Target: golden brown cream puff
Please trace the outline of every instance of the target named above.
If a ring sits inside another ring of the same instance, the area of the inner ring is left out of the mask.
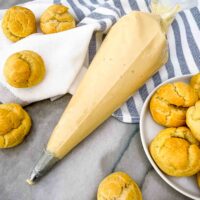
[[[200,99],[200,73],[197,74],[193,76],[192,77],[190,81],[190,83],[191,87],[195,89],[197,92]]]
[[[18,6],[14,6],[7,10],[4,16],[3,15],[2,26],[3,31],[7,38],[14,42],[15,42],[31,34],[36,32],[36,20],[34,15],[32,11],[24,7]]]
[[[11,86],[18,88],[24,88],[31,87],[38,84],[39,83],[44,79],[45,73],[45,67],[44,62],[40,55],[39,56],[36,52],[30,51],[23,51],[15,53],[8,58],[4,66],[4,74],[7,81]]]
[[[42,32],[46,34],[54,33],[64,31],[75,27],[75,20],[73,16],[68,12],[68,8],[62,5],[56,4],[47,8],[42,15],[40,19],[40,27]]]
[[[180,126],[185,125],[186,114],[187,108],[195,104],[195,103],[198,99],[198,95],[194,89],[192,87],[185,83],[181,82],[177,82],[173,83],[169,83],[162,86],[157,90],[151,99],[150,104],[150,108],[151,114],[154,120],[159,124],[168,127],[176,127]]]
[[[168,175],[173,176],[191,176],[195,174],[200,171],[200,152],[199,143],[192,134],[188,128],[184,127],[179,127],[177,128],[167,128],[159,132],[157,136],[153,139],[149,147],[151,155],[153,159],[160,169]]]
[[[106,177],[100,184],[98,190],[97,199],[100,200],[111,200],[115,199],[126,200],[142,200],[142,195],[140,190],[136,183],[134,182],[132,178],[125,173],[123,172],[115,172]]]
[[[28,114],[20,105],[12,103],[8,104],[0,104],[0,148],[7,148],[15,146],[21,143],[26,135],[28,134],[31,127],[31,120]]]
[[[200,101],[197,101],[195,105],[195,106],[190,107],[187,111],[186,116],[186,121],[187,125],[190,129],[195,138],[200,141]]]

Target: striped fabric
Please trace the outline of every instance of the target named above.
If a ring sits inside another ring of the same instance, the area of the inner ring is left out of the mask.
[[[195,73],[199,72],[200,66],[200,12],[198,7],[195,7],[189,10],[185,10],[179,13],[170,28],[167,36],[169,45],[169,61],[149,80],[119,109],[112,115],[121,121],[128,123],[138,123],[142,106],[149,93],[158,85],[169,78],[186,74]],[[133,10],[139,10],[149,12],[150,8],[147,0],[115,0],[111,1],[101,0],[54,0],[54,3],[61,3],[67,5],[75,16],[80,26],[89,23],[98,23],[100,32],[96,33],[91,40],[88,52],[88,62],[90,63],[101,43],[103,38],[103,34],[107,32],[111,25],[115,23],[117,19]]]

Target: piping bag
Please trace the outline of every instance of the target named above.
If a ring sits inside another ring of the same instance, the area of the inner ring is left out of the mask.
[[[166,33],[176,14],[179,10],[179,5],[172,8],[163,7],[153,0],[152,5],[152,13],[146,13],[138,11],[134,11],[123,17],[111,28],[100,48],[89,67],[89,68],[68,105],[65,110],[53,131],[46,148],[27,181],[30,185],[42,176],[78,144],[90,134],[101,124],[133,94],[137,90],[163,65],[168,61],[168,53]]]

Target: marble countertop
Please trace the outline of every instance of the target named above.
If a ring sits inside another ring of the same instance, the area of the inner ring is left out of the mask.
[[[144,200],[186,200],[187,198],[170,188],[156,173],[152,168],[145,155],[141,143],[139,133],[139,128],[137,124],[124,124],[111,117],[90,136],[79,145],[58,164],[44,177],[36,184],[32,186],[27,185],[25,181],[34,165],[40,156],[42,150],[47,142],[52,130],[70,99],[69,94],[54,102],[48,100],[42,101],[26,107],[26,109],[32,117],[33,122],[33,126],[30,134],[21,145],[11,149],[0,150],[0,199],[5,200],[42,200],[46,199],[51,200],[95,200],[97,188],[100,181],[111,172],[118,171],[123,171],[129,174],[139,185],[142,191]]]
[[[30,134],[22,144],[14,148],[0,151],[0,199],[5,200],[42,200],[46,199],[51,200],[95,200],[97,188],[100,181],[111,172],[118,171],[123,171],[129,174],[140,186],[144,200],[186,200],[189,199],[174,190],[163,181],[152,168],[145,155],[140,140],[138,124],[124,124],[111,117],[102,125],[89,137],[79,145],[55,167],[41,180],[36,185],[30,186],[24,183],[34,165],[40,156],[41,152],[47,142],[52,130],[70,99],[70,95],[66,95],[54,102],[47,100],[36,103],[31,105],[26,108],[32,117],[33,121],[33,126]],[[0,8],[5,8],[18,3],[25,2],[26,0],[21,1],[19,0],[0,0]]]

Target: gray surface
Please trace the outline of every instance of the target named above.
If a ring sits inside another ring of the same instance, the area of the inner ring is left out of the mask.
[[[91,200],[96,199],[96,193],[99,182],[107,175],[112,172],[121,170],[126,172],[134,178],[140,186],[143,194],[144,200],[155,200],[166,199],[185,200],[186,198],[179,194],[164,183],[152,169],[144,154],[139,136],[137,125],[122,123],[113,118],[111,118],[99,128],[89,137],[79,145],[44,177],[35,185],[31,186],[27,185],[25,181],[29,174],[33,166],[37,161],[40,156],[42,150],[47,142],[51,132],[68,102],[71,96],[67,95],[62,98],[54,102],[47,100],[26,107],[26,109],[32,117],[33,125],[31,132],[22,144],[14,148],[0,151],[0,175],[1,179],[0,184],[0,200],[42,200],[46,199],[51,200]]]
[[[130,174],[139,184],[142,191],[144,200],[187,200],[187,198],[178,193],[161,180],[151,167],[144,154],[139,136],[137,125],[125,124],[111,118],[99,128],[89,137],[76,148],[46,176],[38,183],[32,186],[28,186],[25,181],[33,166],[40,156],[41,152],[48,140],[49,136],[71,96],[67,95],[62,98],[54,102],[47,100],[25,107],[32,117],[33,125],[31,132],[22,144],[14,148],[0,151],[0,200],[90,200],[96,199],[96,193],[98,185],[101,179],[113,171],[122,170]],[[11,4],[23,2],[15,0],[10,1],[0,1],[0,8],[4,8]]]
[[[112,171],[122,153],[126,147],[130,139],[135,128],[130,123],[129,125],[123,124],[112,118],[110,119],[93,134],[89,138],[83,142],[45,177],[37,184],[33,186],[28,186],[25,181],[29,174],[32,167],[36,162],[40,155],[42,150],[47,142],[50,134],[53,128],[58,120],[70,97],[68,94],[66,96],[54,102],[45,101],[26,107],[26,109],[32,117],[33,125],[31,132],[22,144],[12,149],[1,150],[0,155],[1,164],[0,167],[0,175],[1,179],[0,186],[0,193],[4,200],[12,200],[16,199],[23,200],[27,200],[31,199],[36,200],[43,200],[45,194],[45,199],[51,200],[78,199],[83,200],[95,199],[97,187],[100,180],[106,175]]]

